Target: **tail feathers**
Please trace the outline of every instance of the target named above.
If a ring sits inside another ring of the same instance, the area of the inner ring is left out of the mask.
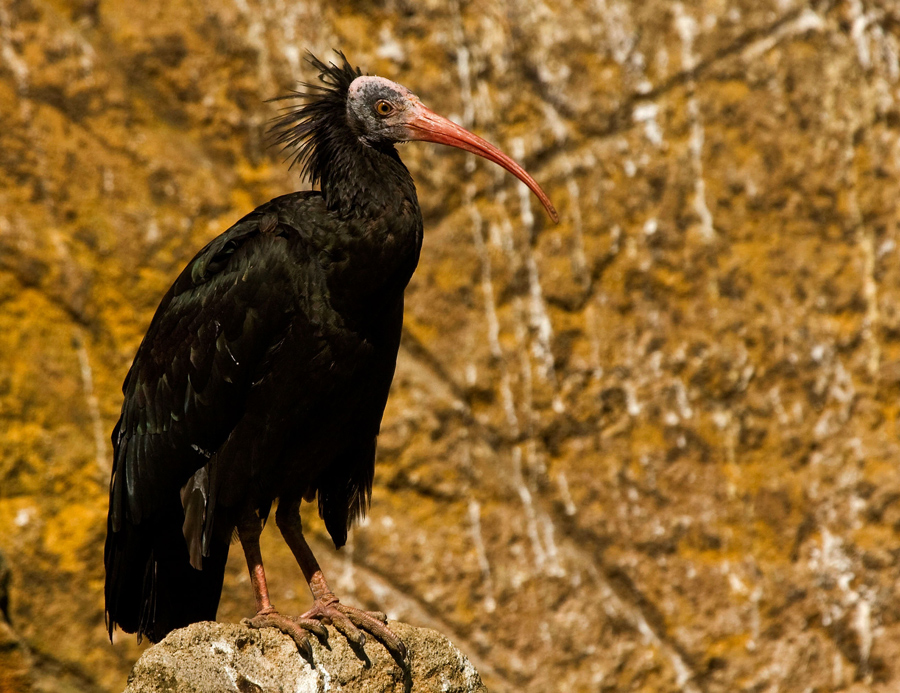
[[[158,642],[171,631],[194,622],[215,619],[221,592],[229,545],[216,542],[211,547],[211,556],[203,558],[203,567],[200,571],[191,566],[189,553],[181,528],[181,518],[174,518],[171,522],[135,525],[125,520],[118,532],[109,527],[105,550],[106,579],[105,588],[107,626],[111,637],[116,624],[126,632],[145,636],[152,642]]]
[[[323,520],[336,548],[342,547],[346,542],[349,530],[354,523],[365,517],[370,502],[374,475],[374,464],[376,440],[374,436],[361,445],[351,449],[335,462],[327,472],[320,478],[317,493],[318,497],[319,515]]]

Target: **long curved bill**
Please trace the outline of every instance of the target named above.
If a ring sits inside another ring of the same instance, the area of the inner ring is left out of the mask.
[[[411,117],[406,123],[410,140],[433,142],[459,148],[483,157],[503,167],[522,181],[540,200],[552,220],[557,224],[559,220],[557,212],[547,195],[531,176],[519,165],[495,146],[462,127],[435,113],[418,102]]]

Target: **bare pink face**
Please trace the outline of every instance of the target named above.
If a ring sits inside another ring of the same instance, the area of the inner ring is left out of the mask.
[[[360,76],[351,83],[348,95],[348,115],[356,124],[362,141],[371,145],[381,142],[426,141],[456,147],[481,156],[503,167],[522,181],[539,199],[554,222],[558,222],[558,214],[544,191],[525,170],[495,146],[425,107],[416,95],[403,86],[389,80],[375,76]]]

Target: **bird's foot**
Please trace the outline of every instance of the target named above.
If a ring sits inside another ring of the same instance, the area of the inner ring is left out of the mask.
[[[395,658],[402,662],[407,661],[407,648],[400,638],[386,626],[387,618],[383,612],[366,611],[342,604],[333,593],[329,592],[315,600],[312,608],[299,617],[298,621],[308,621],[330,623],[353,644],[361,647],[365,644],[367,632],[379,640]]]
[[[322,639],[327,639],[327,630],[319,621],[302,616],[297,618],[286,616],[278,612],[274,608],[270,609],[258,612],[255,617],[249,619],[245,618],[241,621],[243,625],[254,628],[260,628],[273,627],[291,637],[302,654],[308,659],[312,659],[312,648],[307,632],[312,632]]]

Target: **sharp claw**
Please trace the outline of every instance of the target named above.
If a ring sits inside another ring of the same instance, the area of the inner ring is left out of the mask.
[[[408,662],[408,651],[404,643],[400,639],[395,637],[393,638],[384,637],[381,641],[391,654],[402,662]]]
[[[365,633],[354,625],[350,619],[343,618],[339,619],[332,619],[334,627],[353,643],[361,647],[365,646],[366,637]]]
[[[400,662],[408,662],[408,651],[402,640],[386,627],[378,630],[374,629],[370,631],[384,646],[388,650],[392,656]]]
[[[281,630],[291,637],[300,652],[308,658],[312,658],[312,646],[308,637],[304,632],[293,629],[286,630],[281,628]]]
[[[292,638],[300,651],[308,659],[312,659],[313,653],[312,646],[308,637],[304,636],[299,640],[292,635]]]

